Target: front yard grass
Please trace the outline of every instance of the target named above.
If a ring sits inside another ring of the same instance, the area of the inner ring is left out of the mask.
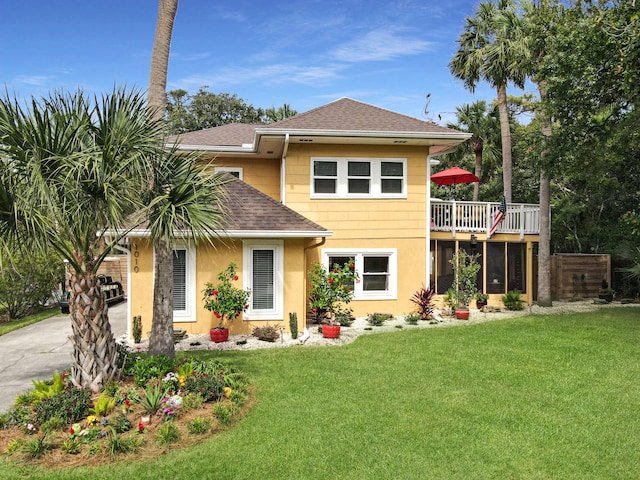
[[[11,320],[4,322],[0,322],[0,336],[10,332],[24,327],[38,322],[57,315],[61,315],[60,308],[56,307],[57,308],[50,308],[44,309],[38,312],[19,319]]]
[[[232,429],[197,446],[137,462],[114,463],[107,467],[66,469],[51,471],[17,466],[0,459],[0,478],[103,479],[209,478],[224,479],[497,479],[603,479],[640,478],[640,308],[615,308],[586,314],[528,317],[453,328],[440,328],[384,333],[360,337],[355,343],[340,347],[310,347],[240,351],[189,353],[204,359],[222,359],[247,374],[256,391],[257,405]]]

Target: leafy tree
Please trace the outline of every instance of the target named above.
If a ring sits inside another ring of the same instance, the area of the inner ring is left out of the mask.
[[[499,144],[499,122],[497,108],[488,109],[486,101],[482,100],[469,104],[465,104],[456,108],[457,123],[448,125],[448,127],[469,132],[473,135],[469,141],[458,146],[463,151],[471,150],[475,158],[475,174],[478,178],[482,178],[483,164],[483,155],[487,155],[492,160],[500,155]],[[479,189],[479,184],[474,182],[473,201],[478,201]]]
[[[218,94],[207,91],[208,86],[202,86],[195,95],[190,95],[183,89],[169,91],[166,109],[169,131],[175,134],[204,129],[232,123],[265,123],[265,113],[263,109],[253,107],[235,94],[223,93]],[[277,110],[272,114],[277,116]]]
[[[457,40],[459,47],[449,65],[450,72],[457,78],[463,80],[466,88],[473,92],[480,79],[486,81],[496,89],[500,118],[503,162],[503,187],[507,202],[512,202],[512,155],[511,136],[507,100],[507,84],[510,80],[519,87],[523,87],[527,72],[524,63],[528,55],[528,51],[520,19],[511,0],[499,0],[498,3],[487,1],[480,3],[474,16],[466,18],[464,31]]]
[[[141,193],[148,188],[150,160],[157,156],[162,134],[162,124],[151,119],[145,100],[138,94],[115,89],[112,93],[89,99],[81,91],[71,94],[56,92],[40,101],[33,99],[25,106],[8,97],[0,99],[0,235],[3,242],[3,257],[20,245],[35,248],[46,245],[67,261],[71,271],[69,308],[73,332],[72,382],[77,386],[99,392],[117,373],[117,350],[108,318],[108,310],[97,279],[98,268],[105,258],[131,227],[131,216],[144,210]],[[120,231],[118,235],[106,237],[106,231]]]
[[[44,306],[64,280],[65,271],[63,261],[56,256],[42,252],[29,251],[14,255],[14,261],[5,261],[0,270],[0,304],[5,307],[10,319],[20,318],[30,313],[40,306]]]

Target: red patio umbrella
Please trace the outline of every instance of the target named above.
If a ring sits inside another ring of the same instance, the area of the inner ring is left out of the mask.
[[[438,185],[448,185],[462,183],[471,183],[480,182],[479,178],[470,172],[458,167],[452,167],[432,175],[431,176],[431,180]]]

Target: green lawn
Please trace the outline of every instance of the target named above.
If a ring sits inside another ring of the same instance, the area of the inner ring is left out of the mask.
[[[50,308],[22,318],[21,319],[11,320],[4,323],[0,323],[0,335],[3,335],[12,331],[60,314],[60,308]]]
[[[46,473],[0,463],[0,478],[119,479],[370,479],[640,479],[640,308],[615,308],[588,314],[529,317],[460,327],[403,331],[365,336],[348,346],[230,351],[215,355],[207,352],[202,356],[223,358],[248,373],[257,390],[257,404],[247,417],[231,430],[196,447],[140,462]]]

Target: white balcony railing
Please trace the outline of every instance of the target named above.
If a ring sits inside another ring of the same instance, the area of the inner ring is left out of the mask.
[[[495,214],[499,207],[500,203],[449,201],[431,200],[431,231],[450,231],[455,238],[456,232],[489,233]],[[540,210],[539,205],[531,204],[507,204],[507,210],[505,218],[498,227],[496,233],[513,233],[520,234],[521,239],[527,234],[540,234]]]

